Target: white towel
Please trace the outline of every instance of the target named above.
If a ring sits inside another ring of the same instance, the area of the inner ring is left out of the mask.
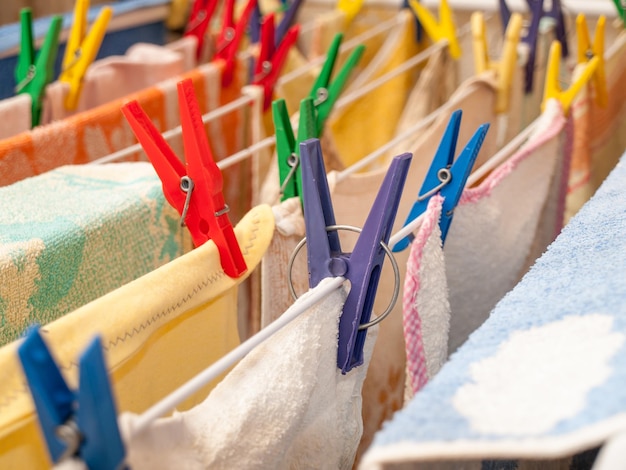
[[[375,341],[376,327],[370,328],[365,345],[364,364],[343,375],[336,365],[338,324],[346,296],[345,291],[339,288],[262,344],[241,361],[225,379],[215,388],[204,402],[191,410],[158,420],[146,432],[129,440],[137,416],[126,412],[120,418],[120,425],[127,447],[127,461],[134,470],[182,468],[189,469],[351,469],[362,432],[361,405],[361,390]],[[316,289],[326,284],[326,279]]]

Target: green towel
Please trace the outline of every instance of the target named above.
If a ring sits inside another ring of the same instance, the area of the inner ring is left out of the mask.
[[[43,325],[147,273],[190,250],[192,246],[188,231],[180,226],[178,213],[165,201],[159,179],[149,163],[122,163],[105,165],[67,166],[0,189],[0,346],[18,338],[27,327],[35,323]]]

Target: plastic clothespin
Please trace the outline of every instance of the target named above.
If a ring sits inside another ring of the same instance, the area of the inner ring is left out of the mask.
[[[508,24],[505,35],[505,41],[503,47],[502,55],[499,61],[493,61],[489,58],[486,35],[486,26],[484,16],[482,12],[474,12],[471,17],[471,27],[473,39],[473,46],[475,69],[477,74],[483,73],[489,70],[495,70],[497,79],[498,89],[496,103],[496,113],[503,113],[508,111],[509,107],[510,94],[515,68],[517,61],[517,49],[520,39],[523,21],[522,16],[516,13],[512,15],[511,19]]]
[[[595,55],[588,60],[586,65],[579,77],[570,86],[568,90],[562,90],[559,83],[559,77],[561,53],[561,46],[559,42],[555,40],[551,45],[548,62],[548,67],[546,73],[546,82],[544,88],[544,94],[542,104],[542,111],[545,110],[546,103],[551,98],[559,101],[563,110],[564,114],[568,114],[569,110],[574,99],[584,85],[588,83],[596,73],[600,66],[600,57]],[[607,87],[605,81],[603,86]]]
[[[369,322],[385,255],[384,245],[389,239],[412,157],[409,152],[394,158],[363,227],[352,253],[342,252],[335,222],[334,214],[319,140],[312,139],[300,144],[304,198],[304,207],[310,287],[314,287],[323,279],[328,277],[343,276],[350,281],[351,288],[343,308],[339,326],[337,365],[343,374],[363,363],[363,347],[368,330],[360,326]]]
[[[404,227],[425,212],[430,198],[436,194],[440,194],[444,199],[439,223],[442,241],[444,243],[453,217],[454,209],[457,205],[489,128],[489,124],[483,124],[479,127],[453,164],[461,121],[462,111],[457,110],[452,115],[434,158],[419,193],[417,200],[414,204],[405,222]],[[393,252],[400,252],[407,248],[413,239],[412,234],[399,241],[393,248]]]
[[[595,90],[595,100],[599,107],[606,107],[608,103],[608,94],[606,78],[604,51],[604,42],[606,18],[603,16],[598,17],[593,43],[591,43],[585,15],[579,14],[576,18],[578,63],[583,64],[590,61],[593,57],[597,57],[598,61],[597,69],[593,75],[592,80]]]
[[[79,457],[90,470],[111,470],[118,469],[124,460],[125,452],[117,423],[117,412],[109,380],[100,338],[96,337],[81,356],[78,364],[79,374],[79,386],[75,392],[69,388],[37,328],[34,328],[27,336],[17,350],[37,410],[39,423],[52,460],[55,464],[68,457]]]
[[[215,54],[213,60],[225,60],[225,65],[222,74],[222,86],[227,87],[232,83],[236,62],[236,57],[242,40],[244,36],[254,10],[257,4],[257,0],[249,0],[237,22],[234,21],[234,8],[235,0],[225,0],[223,8],[223,13],[222,26],[218,37]]]
[[[272,114],[275,128],[280,187],[281,201],[298,196],[302,200],[302,180],[300,166],[300,143],[312,138],[316,138],[319,134],[316,122],[316,116],[313,98],[306,98],[301,100],[297,141],[295,138],[286,104],[284,99],[277,100],[272,103]]]
[[[416,41],[419,45],[422,42],[423,38],[423,29],[420,22],[419,21],[418,16],[414,14],[415,18],[414,20],[416,35]],[[409,0],[403,0],[402,3],[402,8],[405,9],[410,9],[410,7]]]
[[[614,5],[615,4],[618,14],[624,25],[626,28],[626,6],[623,2],[623,0],[613,0]]]
[[[346,17],[346,24],[350,24],[361,10],[364,4],[364,0],[337,0],[336,8],[344,13]]]
[[[275,37],[275,47],[277,47],[281,44],[285,37],[288,31],[292,26],[294,22],[303,0],[293,0],[285,12],[279,24],[276,28]]]
[[[544,12],[544,16],[550,17],[554,19],[556,24],[555,31],[556,35],[556,39],[561,43],[562,49],[562,57],[565,58],[569,56],[569,51],[565,21],[560,0],[552,0],[552,5],[550,10]]]
[[[529,49],[528,60],[525,67],[525,92],[530,93],[533,87],[537,45],[540,20],[544,14],[543,5],[544,0],[526,0],[531,14],[531,20],[526,33],[521,40],[528,45]],[[505,0],[500,0],[500,11],[502,20],[503,28],[507,29],[511,14]]]
[[[255,44],[260,41],[261,32],[262,14],[260,8],[257,2],[254,8],[251,15],[250,19],[249,28],[249,34],[251,43]]]
[[[67,43],[59,80],[70,85],[70,89],[64,103],[66,109],[71,110],[76,109],[82,88],[83,79],[88,68],[95,59],[105,35],[108,24],[112,16],[113,10],[109,7],[103,7],[88,33],[87,32],[87,18],[89,6],[89,0],[76,0],[72,27]]]
[[[206,34],[218,2],[217,0],[195,0],[192,7],[184,34],[184,36],[191,36],[196,37],[197,41],[196,58],[200,59],[204,45]]]
[[[21,35],[20,51],[15,72],[16,85],[15,90],[17,94],[28,93],[31,97],[32,127],[40,124],[42,105],[46,86],[54,79],[54,65],[58,51],[59,36],[62,28],[62,16],[56,16],[52,17],[49,29],[46,35],[41,49],[35,60],[34,44],[32,28],[32,12],[30,8],[25,8],[20,11]]]
[[[181,214],[181,225],[186,225],[189,229],[195,245],[199,246],[209,240],[213,240],[219,251],[222,267],[227,275],[233,278],[241,276],[247,269],[244,259],[228,215],[229,209],[222,194],[223,182],[222,174],[213,159],[202,120],[200,111],[191,78],[178,83],[178,93],[185,154],[186,168],[174,153],[137,101],[129,102],[122,107],[122,111],[126,117],[135,135],[147,154],[162,182],[164,194],[169,203]]]
[[[268,109],[272,101],[274,87],[279,77],[280,72],[287,58],[290,49],[296,42],[300,29],[299,25],[292,26],[285,35],[282,42],[276,46],[275,43],[275,34],[274,15],[270,14],[265,17],[261,27],[261,45],[259,55],[255,66],[252,84],[263,86],[264,90],[264,109]]]
[[[331,83],[331,78],[338,55],[343,36],[341,33],[335,35],[328,51],[326,60],[311,90],[309,96],[315,100],[315,106],[317,110],[317,128],[321,133],[333,107],[348,81],[349,76],[357,65],[361,58],[365,49],[364,45],[357,46],[352,52],[341,69],[336,76],[335,80]]]
[[[430,39],[435,42],[447,40],[451,57],[458,60],[461,56],[461,48],[457,37],[457,33],[452,11],[447,0],[440,0],[439,9],[439,21],[432,15],[428,9],[415,0],[409,0],[410,5]]]

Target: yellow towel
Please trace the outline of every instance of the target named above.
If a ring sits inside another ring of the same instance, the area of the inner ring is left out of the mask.
[[[72,384],[76,383],[76,359],[95,333],[101,334],[119,410],[140,413],[185,382],[239,344],[237,329],[237,287],[257,266],[269,245],[274,229],[272,210],[267,206],[257,206],[234,228],[249,270],[240,279],[232,279],[223,273],[215,245],[210,242],[154,271],[46,326],[42,332],[58,363]],[[40,435],[30,395],[17,356],[17,341],[0,349],[0,468],[45,468],[49,466],[47,451]],[[212,383],[186,401],[179,409],[188,409],[202,401],[215,384]]]

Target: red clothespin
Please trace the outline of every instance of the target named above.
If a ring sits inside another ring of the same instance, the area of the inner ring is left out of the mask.
[[[241,41],[244,36],[252,14],[257,3],[257,0],[249,0],[236,25],[233,18],[235,0],[225,0],[222,27],[217,42],[216,50],[213,60],[221,59],[225,61],[225,66],[222,75],[222,84],[225,88],[232,82],[236,61],[236,57]]]
[[[213,159],[204,128],[198,103],[191,78],[178,83],[178,94],[187,169],[174,153],[137,101],[131,101],[123,106],[122,110],[139,142],[140,142],[161,180],[166,199],[181,215],[181,223],[189,228],[195,245],[199,246],[209,240],[213,240],[219,250],[221,263],[225,273],[233,278],[241,276],[247,269],[243,256],[227,213],[229,209],[222,194],[223,180],[221,173]]]
[[[204,42],[209,25],[217,5],[217,0],[195,0],[193,5],[185,31],[183,36],[193,36],[197,38],[197,48],[196,53],[197,59],[200,59],[202,50],[204,46]]]
[[[267,14],[261,28],[261,46],[258,59],[256,63],[252,84],[263,86],[264,90],[264,109],[268,109],[271,103],[273,94],[274,87],[278,79],[283,66],[286,61],[290,49],[295,43],[299,34],[300,26],[296,24],[290,28],[284,36],[283,40],[277,45],[275,45],[275,27],[273,14]]]

